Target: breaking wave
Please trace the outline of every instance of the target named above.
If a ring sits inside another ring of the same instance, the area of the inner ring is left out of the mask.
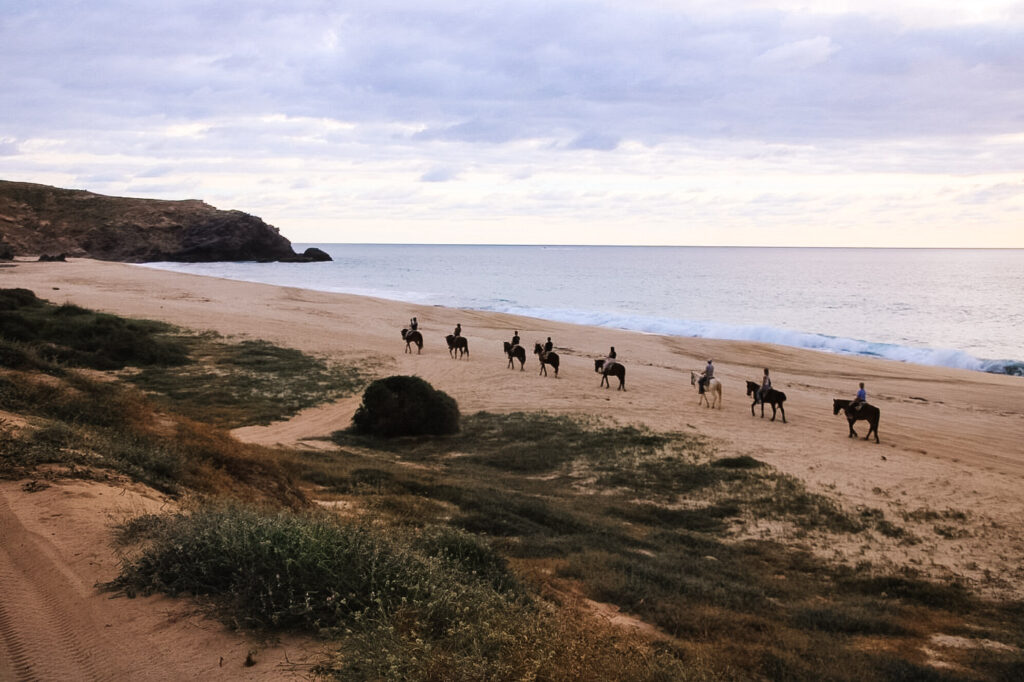
[[[488,310],[584,325],[597,326],[665,335],[768,343],[835,353],[876,357],[921,365],[938,366],[1017,376],[1024,376],[1024,361],[983,359],[955,349],[933,349],[867,341],[767,326],[734,325],[721,323],[563,309],[518,307],[497,305],[483,308]]]

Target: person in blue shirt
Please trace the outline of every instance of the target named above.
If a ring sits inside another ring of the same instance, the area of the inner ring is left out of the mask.
[[[851,407],[859,410],[862,404],[866,402],[866,393],[865,386],[864,382],[859,382],[859,388],[855,400],[851,403]]]

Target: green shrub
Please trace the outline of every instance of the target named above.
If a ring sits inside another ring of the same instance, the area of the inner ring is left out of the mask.
[[[435,389],[427,382],[415,376],[393,376],[375,381],[365,390],[362,403],[353,417],[352,428],[354,432],[388,438],[400,436],[421,435],[444,435],[459,432],[459,410],[455,400],[443,392]]]
[[[25,349],[14,346],[9,342],[21,342],[45,360],[74,366],[105,370],[121,369],[128,365],[180,365],[187,361],[186,349],[179,340],[167,337],[172,327],[163,323],[144,320],[131,320],[107,314],[94,312],[71,304],[57,306],[38,299],[31,291],[23,289],[0,289],[0,338],[6,339],[6,349],[2,355],[4,366],[21,369],[34,366],[34,362]]]
[[[42,301],[35,296],[31,290],[19,288],[11,289],[0,289],[0,310],[6,311],[15,310],[26,307],[32,307],[41,305]]]

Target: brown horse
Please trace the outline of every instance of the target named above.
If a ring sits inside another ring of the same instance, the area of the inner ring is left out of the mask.
[[[556,379],[558,377],[559,357],[554,351],[544,351],[542,346],[539,342],[535,344],[534,353],[539,357],[541,368],[539,374],[547,375],[547,373],[545,365],[550,364],[554,370]]]
[[[448,345],[450,356],[453,358],[461,358],[464,356],[469,354],[468,343],[467,339],[465,337],[452,335],[451,334],[446,336],[446,340]]]
[[[606,359],[595,359],[595,372],[602,373],[602,377],[600,385],[610,389],[610,383],[608,377],[609,375],[619,378],[619,383],[618,390],[625,390],[625,377],[626,371],[624,365],[617,362],[613,362],[606,367]]]
[[[423,345],[423,339],[421,333],[416,330],[402,329],[401,334],[402,338],[406,341],[406,353],[411,353],[411,344],[415,343],[418,347],[417,354],[421,352]]]
[[[867,403],[861,403],[859,408],[852,407],[852,401],[845,399],[834,399],[834,414],[838,414],[842,409],[848,421],[850,438],[858,437],[853,427],[854,421],[865,420],[869,423],[869,430],[864,439],[868,440],[874,431],[876,444],[880,442],[878,435],[878,425],[880,418],[880,409]]]
[[[520,363],[521,371],[523,371],[526,358],[526,353],[524,348],[518,344],[514,345],[507,341],[504,341],[504,351],[508,358],[507,368],[514,368],[514,360],[518,360]]]
[[[770,388],[763,393],[760,400],[761,404],[761,417],[764,418],[764,406],[766,402],[772,406],[773,414],[771,421],[775,421],[777,409],[781,411],[782,422],[786,423],[785,413],[783,404],[786,399],[786,393]],[[754,406],[759,402],[758,393],[760,386],[757,382],[746,381],[747,389],[747,396],[753,396],[753,401],[751,407],[751,414],[755,417]]]

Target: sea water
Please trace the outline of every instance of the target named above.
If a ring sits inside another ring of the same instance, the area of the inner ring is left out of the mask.
[[[152,267],[240,280],[379,297],[406,302],[512,313],[545,319],[678,336],[760,341],[831,352],[883,357],[902,361],[1024,376],[1024,250],[867,249],[793,248],[297,244],[297,250],[314,245],[332,255],[334,262],[299,264],[273,263],[153,263]]]

